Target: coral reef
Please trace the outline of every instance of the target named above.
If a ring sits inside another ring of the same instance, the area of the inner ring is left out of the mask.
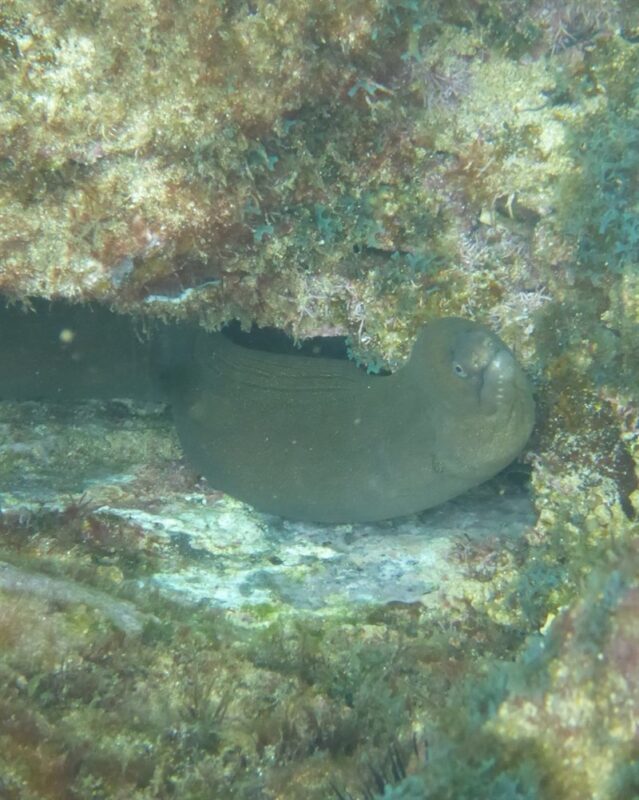
[[[463,653],[515,650],[523,634],[505,623],[513,614],[491,603],[494,620],[483,618],[486,599],[492,594],[506,597],[516,577],[522,534],[534,521],[529,499],[519,481],[502,481],[425,517],[367,526],[315,526],[269,520],[204,485],[182,464],[169,420],[159,407],[132,407],[119,402],[50,406],[39,403],[0,404],[0,423],[8,446],[0,453],[2,476],[0,595],[0,670],[3,674],[0,772],[7,797],[23,798],[180,796],[185,798],[265,796],[331,798],[333,784],[356,793],[397,738],[404,753],[422,710],[474,665]],[[422,744],[406,761],[408,778],[425,759]],[[71,450],[79,462],[64,469]]]
[[[522,743],[533,751],[549,777],[555,795],[569,800],[586,796],[594,799],[630,797],[636,795],[638,755],[636,724],[639,712],[639,689],[636,676],[636,661],[639,645],[637,615],[638,591],[636,537],[634,547],[606,569],[593,574],[582,597],[570,607],[561,611],[531,643],[524,654],[513,692],[487,727],[498,735],[506,752],[516,752]]]
[[[154,3],[129,6],[104,0],[86,9],[77,3],[15,2],[4,11],[1,23],[5,109],[0,120],[2,231],[1,289],[8,294],[102,300],[136,312],[198,317],[211,326],[233,317],[282,326],[298,334],[338,328],[353,335],[360,350],[381,345],[387,355],[398,355],[418,320],[439,313],[471,313],[509,327],[512,338],[523,339],[524,318],[548,297],[549,266],[566,259],[569,248],[556,213],[557,189],[579,148],[578,135],[598,113],[603,137],[609,92],[623,96],[619,75],[631,74],[633,10],[609,1],[593,12],[584,3],[532,3],[522,31],[521,3],[389,3],[373,0],[346,3],[241,3],[230,10],[220,3]],[[623,222],[604,220],[608,240]],[[608,39],[623,24],[629,40]],[[611,171],[608,194],[620,194]],[[609,51],[619,48],[618,64]]]
[[[27,306],[33,297],[104,303],[136,318],[190,319],[212,329],[231,319],[280,327],[297,338],[338,332],[348,335],[351,355],[377,368],[402,359],[419,324],[438,315],[462,315],[489,324],[514,348],[536,382],[538,429],[522,464],[484,491],[483,508],[502,497],[506,510],[485,520],[471,499],[452,523],[449,508],[429,511],[436,535],[425,542],[423,517],[365,529],[306,529],[266,519],[199,482],[183,462],[163,408],[112,403],[0,405],[0,687],[0,795],[14,800],[73,798],[308,798],[359,797],[624,799],[637,793],[636,581],[639,438],[639,206],[636,75],[639,68],[639,7],[629,0],[477,0],[353,0],[224,2],[11,0],[0,12],[0,293]],[[381,595],[367,594],[357,576],[385,564]],[[395,748],[402,753],[402,771],[384,766]]]

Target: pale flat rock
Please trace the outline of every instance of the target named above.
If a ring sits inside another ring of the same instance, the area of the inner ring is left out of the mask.
[[[233,612],[303,612],[337,613],[354,604],[417,603],[433,606],[469,594],[469,579],[459,554],[465,548],[485,547],[487,560],[497,559],[501,549],[517,541],[535,521],[530,498],[520,483],[499,479],[420,515],[374,524],[336,525],[301,523],[257,513],[245,504],[210,489],[184,467],[169,417],[163,409],[92,403],[70,407],[4,403],[0,405],[0,469],[2,473],[0,505],[4,519],[26,527],[45,514],[58,514],[61,525],[71,505],[102,531],[119,530],[123,525],[136,536],[136,548],[149,556],[151,566],[134,579],[127,575],[122,585],[134,594],[152,589],[183,604],[203,604]]]

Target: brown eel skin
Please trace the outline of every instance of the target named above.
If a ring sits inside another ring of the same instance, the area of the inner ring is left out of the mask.
[[[258,510],[293,519],[335,523],[374,521],[416,512],[443,502],[495,475],[521,452],[531,432],[535,415],[531,384],[505,344],[487,328],[465,319],[437,319],[421,329],[408,362],[391,375],[369,375],[351,361],[248,349],[220,333],[166,326],[147,342],[130,319],[99,309],[59,305],[50,308],[39,305],[36,315],[0,306],[0,399],[37,399],[64,402],[90,397],[129,397],[147,400],[167,396],[186,457],[212,486],[253,504]]]

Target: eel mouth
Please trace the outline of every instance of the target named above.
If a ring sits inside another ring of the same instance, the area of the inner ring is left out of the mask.
[[[504,348],[499,348],[489,361],[483,371],[480,392],[480,401],[482,409],[485,413],[491,415],[512,410],[513,405],[518,389],[520,370],[511,352]]]

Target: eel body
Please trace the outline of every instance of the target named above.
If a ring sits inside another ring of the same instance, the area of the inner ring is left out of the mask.
[[[169,399],[185,455],[212,485],[254,505],[257,509],[294,519],[328,522],[353,522],[378,520],[420,511],[442,502],[495,475],[521,452],[532,430],[534,410],[530,384],[510,350],[487,328],[463,319],[434,320],[421,330],[407,363],[392,375],[370,376],[350,361],[253,350],[235,343],[225,336],[178,326],[156,327],[152,345],[138,337],[134,322],[103,309],[39,303],[36,315],[0,305],[0,399],[72,401],[89,397],[128,397],[144,400]]]
[[[170,396],[175,421],[185,454],[212,485],[252,504],[259,510],[294,519],[327,522],[374,521],[416,512],[443,502],[492,477],[519,454],[530,435],[535,414],[530,383],[505,343],[485,327],[466,320],[450,318],[435,321],[422,328],[407,364],[389,376],[370,376],[349,361],[269,353],[244,348],[221,334],[195,333],[190,360],[180,364],[180,378],[170,382]]]

